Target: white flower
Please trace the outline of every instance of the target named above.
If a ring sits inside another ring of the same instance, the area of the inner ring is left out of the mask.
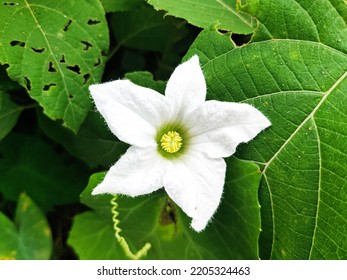
[[[111,131],[121,140],[131,145],[125,154],[110,168],[102,182],[93,190],[92,195],[107,193],[112,194],[122,194],[134,197],[150,193],[164,187],[169,196],[192,220],[191,226],[197,231],[203,230],[215,212],[220,202],[225,178],[226,164],[223,157],[228,157],[234,153],[238,144],[252,139],[262,130],[271,125],[267,118],[255,108],[247,104],[241,104],[229,102],[205,101],[206,95],[206,86],[204,76],[199,64],[199,59],[194,55],[191,59],[177,67],[168,81],[164,96],[151,89],[139,86],[127,80],[119,80],[97,85],[90,86],[90,91],[97,108],[106,121]]]

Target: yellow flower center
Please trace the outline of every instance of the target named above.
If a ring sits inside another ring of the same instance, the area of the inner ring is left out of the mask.
[[[169,153],[174,153],[178,151],[179,151],[182,146],[182,138],[179,133],[178,133],[175,131],[170,131],[168,132],[162,136],[160,142],[161,142],[161,146],[163,150]]]

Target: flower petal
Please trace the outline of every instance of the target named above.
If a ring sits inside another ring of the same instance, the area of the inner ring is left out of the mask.
[[[250,105],[239,103],[212,101],[207,101],[188,116],[186,124],[191,137],[190,141],[191,149],[205,152],[208,156],[213,158],[228,157],[234,153],[237,146],[241,143],[247,142],[254,138],[259,132],[271,125],[270,121],[258,110]]]
[[[163,186],[163,176],[165,168],[166,168],[165,161],[153,147],[143,148],[130,147],[124,155],[118,160],[116,164],[111,167],[101,184],[98,185],[92,192],[93,195],[106,193],[111,194],[123,194],[133,197],[150,193],[159,189]]]
[[[172,74],[167,84],[166,88],[165,95],[170,102],[173,109],[173,118],[179,117],[194,110],[197,106],[204,102],[206,97],[206,85],[204,76],[201,68],[199,63],[199,59],[197,54],[190,59],[177,67]]]
[[[138,147],[145,147],[156,144],[155,141],[156,129],[161,123],[165,121],[166,112],[168,108],[166,104],[165,97],[153,90],[136,85],[127,80],[119,80],[97,85],[93,85],[89,87],[93,99],[98,110],[102,115],[106,121],[111,131],[122,141]]]
[[[224,184],[226,165],[224,159],[214,159],[208,158],[205,154],[198,152],[192,152],[186,154],[179,159],[169,162],[172,167],[168,167],[167,172],[164,176],[164,186],[166,191],[173,201],[189,216],[193,218],[191,226],[198,232],[203,230],[215,212],[220,202]]]

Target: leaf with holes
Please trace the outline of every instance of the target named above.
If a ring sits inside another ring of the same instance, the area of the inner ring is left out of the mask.
[[[342,0],[329,1],[325,0],[318,1],[298,0],[265,1],[249,0],[248,5],[243,9],[259,19],[259,27],[250,44],[240,48],[234,46],[227,36],[211,31],[204,31],[197,39],[187,56],[197,53],[200,55],[209,90],[209,98],[228,101],[245,102],[252,104],[269,117],[273,126],[247,145],[241,145],[236,156],[256,161],[262,168],[263,176],[260,189],[260,196],[262,208],[262,233],[260,241],[261,258],[284,259],[347,259],[347,253],[347,176],[347,44],[347,30],[346,26],[347,14],[347,7]],[[219,42],[216,48],[207,48],[211,41]]]
[[[153,6],[157,10],[163,10],[168,11],[169,14],[186,20],[193,25],[204,28],[208,28],[213,25],[216,25],[218,29],[235,32],[241,34],[249,34],[253,32],[256,26],[256,22],[255,19],[246,14],[238,12],[237,7],[237,0],[231,0],[227,1],[223,0],[193,0],[189,1],[181,0],[177,0],[173,1],[169,0],[147,0],[147,2]]]
[[[209,225],[202,233],[198,233],[190,228],[190,219],[168,197],[163,189],[148,195],[134,198],[122,196],[117,199],[120,224],[118,225],[134,253],[149,241],[152,245],[147,257],[151,259],[258,259],[258,241],[260,230],[260,212],[257,194],[261,174],[257,165],[230,157],[227,161],[228,168],[226,175],[226,182],[224,188],[224,193],[221,204]],[[97,173],[91,176],[88,186],[81,195],[81,202],[92,208],[96,212],[89,212],[78,215],[75,219],[68,242],[76,251],[82,259],[98,258],[102,259],[113,258],[124,258],[115,239],[111,213],[111,195],[105,195],[91,196],[92,189],[103,179],[105,173]],[[91,240],[97,240],[97,246],[90,247]],[[118,252],[111,252],[118,249]]]
[[[104,55],[108,48],[108,30],[103,9],[99,1],[86,1],[80,0],[59,2],[61,1],[29,0],[21,0],[17,1],[0,1],[0,63],[8,65],[7,71],[10,77],[25,87],[33,99],[37,100],[44,109],[45,114],[52,119],[62,119],[65,125],[76,133],[91,106],[91,102],[88,93],[88,85],[99,81],[103,72],[104,62]]]
[[[14,223],[2,213],[0,211],[0,259],[11,259],[34,260],[42,260],[51,258],[52,248],[52,239],[50,227],[44,215],[41,211],[35,204],[26,194],[22,193],[19,197],[18,203],[14,220]]]

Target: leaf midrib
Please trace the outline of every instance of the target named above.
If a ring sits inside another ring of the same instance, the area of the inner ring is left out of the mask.
[[[265,165],[263,172],[264,175],[268,167],[271,163],[278,155],[283,149],[292,139],[301,128],[305,125],[307,121],[311,119],[324,102],[331,93],[347,76],[347,70],[332,86],[329,90],[325,93],[320,101],[312,111],[305,119],[290,136],[278,150],[273,156]]]
[[[68,95],[68,88],[65,79],[64,75],[62,75],[62,70],[52,50],[51,46],[47,37],[45,33],[37,19],[34,14],[27,0],[24,0],[25,4],[31,15],[42,35],[45,41],[50,54],[55,63],[55,66],[59,69],[59,73],[64,86],[66,98],[67,102],[68,100],[68,105],[66,109],[70,106],[72,106],[72,103]],[[76,124],[76,118],[74,110],[71,110],[73,116],[72,116],[74,124]]]
[[[310,248],[309,259],[311,256],[312,250],[314,243],[317,226],[319,207],[320,202],[321,180],[322,163],[321,156],[320,145],[320,141],[318,132],[316,124],[314,120],[314,116],[316,112],[317,112],[324,102],[334,90],[347,76],[347,70],[325,93],[320,101],[312,111],[290,136],[277,151],[269,161],[265,165],[262,173],[267,184],[269,192],[272,216],[273,230],[273,240],[274,240],[276,230],[274,210],[271,188],[266,175],[266,170],[277,157],[286,146],[301,129],[309,120],[313,120],[315,127],[315,131],[317,136],[317,140],[319,160],[319,172],[317,204],[316,211],[314,229],[312,236],[312,242]],[[272,242],[272,246],[270,255],[272,255],[273,250],[274,242]]]

